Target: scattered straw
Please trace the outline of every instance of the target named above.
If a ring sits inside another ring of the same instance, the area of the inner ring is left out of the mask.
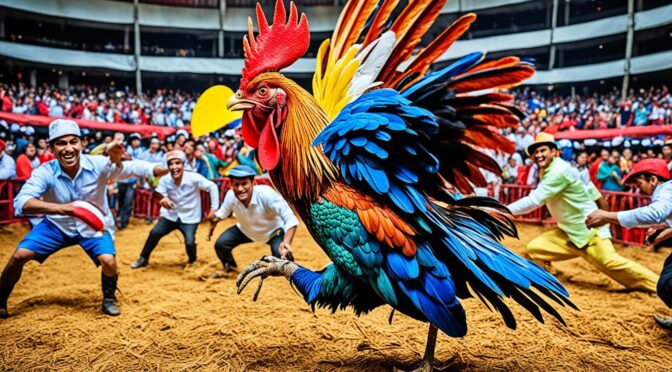
[[[155,251],[148,268],[132,271],[128,265],[137,257],[150,228],[136,220],[127,230],[118,233],[116,244],[119,257],[122,316],[110,319],[100,313],[99,273],[80,248],[75,247],[61,251],[42,265],[29,263],[10,301],[11,319],[0,321],[0,370],[243,370],[282,371],[307,370],[384,371],[396,367],[409,368],[419,361],[423,353],[427,326],[396,312],[392,325],[388,325],[389,307],[382,307],[358,319],[349,311],[332,315],[320,309],[315,315],[282,278],[269,278],[257,304],[251,301],[253,289],[236,296],[233,278],[214,280],[207,277],[219,267],[211,243],[205,241],[206,225],[199,228],[199,266],[185,271],[185,248],[173,236],[167,236]],[[657,327],[651,318],[652,313],[672,314],[656,296],[646,294],[618,292],[619,286],[578,259],[560,263],[561,277],[582,312],[560,310],[569,325],[565,327],[547,316],[547,324],[540,324],[518,307],[512,307],[519,320],[518,331],[507,330],[498,315],[491,313],[476,300],[465,301],[470,330],[466,338],[456,340],[440,334],[436,352],[438,366],[454,369],[501,370],[660,370],[669,368],[672,357],[672,334]],[[308,268],[320,268],[328,261],[308,236],[305,229],[300,229],[294,244],[297,260]],[[27,228],[12,226],[0,230],[0,264],[4,264]],[[668,251],[655,254],[637,248],[619,247],[621,253],[659,271]],[[270,251],[265,245],[253,244],[237,248],[233,253],[240,264],[248,263]],[[507,240],[510,247],[522,252],[524,242],[544,231],[540,226],[521,226],[521,241]],[[224,222],[215,232],[223,232]]]

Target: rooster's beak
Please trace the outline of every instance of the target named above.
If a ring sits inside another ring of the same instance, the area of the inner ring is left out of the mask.
[[[227,109],[230,111],[237,111],[250,109],[255,107],[256,103],[253,101],[243,98],[242,90],[238,90],[234,95],[230,97],[227,103]]]

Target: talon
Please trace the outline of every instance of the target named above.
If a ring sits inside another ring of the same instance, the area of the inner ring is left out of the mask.
[[[260,293],[264,281],[264,277],[262,277],[259,282],[258,286],[253,297],[253,302],[256,302]]]

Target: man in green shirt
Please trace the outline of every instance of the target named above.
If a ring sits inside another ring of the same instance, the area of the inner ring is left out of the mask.
[[[540,181],[537,187],[527,196],[507,206],[514,215],[523,215],[545,205],[557,222],[557,227],[545,232],[528,243],[527,252],[532,259],[550,268],[550,262],[582,257],[596,268],[629,289],[655,292],[658,276],[643,266],[619,255],[612,245],[609,225],[588,229],[585,224],[586,217],[598,208],[595,202],[600,196],[594,185],[586,185],[580,180],[579,171],[557,156],[557,148],[553,136],[543,132],[537,135],[535,142],[526,149],[526,153],[531,156],[539,168]]]

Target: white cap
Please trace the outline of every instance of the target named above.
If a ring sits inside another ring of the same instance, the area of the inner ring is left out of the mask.
[[[78,137],[81,137],[80,129],[76,122],[71,120],[61,119],[56,119],[50,123],[49,128],[49,137],[48,141],[50,142],[58,138],[68,135],[74,135]]]
[[[182,135],[186,137],[187,139],[189,138],[189,134],[186,130],[182,129],[180,129],[176,131],[175,135],[178,136]]]

